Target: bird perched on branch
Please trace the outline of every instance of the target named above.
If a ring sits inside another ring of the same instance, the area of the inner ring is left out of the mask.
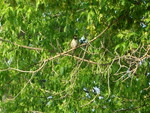
[[[77,36],[75,35],[72,40],[70,45],[72,49],[73,48],[75,48],[79,45],[78,44]],[[73,50],[73,54],[74,52],[76,50]]]

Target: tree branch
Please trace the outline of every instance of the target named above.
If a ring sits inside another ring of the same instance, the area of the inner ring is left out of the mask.
[[[21,45],[14,43],[8,40],[2,39],[2,37],[0,37],[0,41],[6,42],[20,47],[33,50],[44,50],[41,48],[29,47],[30,46]]]

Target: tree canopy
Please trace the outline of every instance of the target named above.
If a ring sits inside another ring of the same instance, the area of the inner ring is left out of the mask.
[[[150,0],[1,0],[0,3],[0,112],[8,113],[13,112],[18,113],[22,112],[47,113],[51,112],[62,113],[85,113],[96,112],[94,113],[138,112],[146,113],[150,112],[150,30]],[[74,35],[76,35],[80,44],[75,48],[70,48],[70,43]],[[75,50],[74,54],[71,53]]]

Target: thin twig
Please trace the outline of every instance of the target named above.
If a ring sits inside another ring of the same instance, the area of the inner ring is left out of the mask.
[[[16,43],[14,43],[8,40],[2,39],[2,37],[0,37],[0,41],[6,42],[20,47],[33,50],[41,50],[39,51],[44,50],[42,48],[38,48],[26,46],[24,45],[20,45]]]
[[[72,57],[81,61],[83,61],[93,64],[99,64],[90,60],[85,59],[75,56],[68,54],[64,54],[64,55]]]
[[[79,107],[84,107],[90,104],[94,101],[95,101],[95,100],[99,95],[100,94],[97,95],[91,100],[87,103]]]
[[[36,70],[32,71],[27,71],[14,68],[10,68],[12,67],[6,69],[0,70],[0,72],[3,71],[14,70],[19,72],[28,73],[35,73],[39,71],[45,66],[46,62],[45,60],[42,65]]]
[[[121,109],[114,111],[114,113],[124,111],[130,111],[135,110],[148,105],[148,104],[145,105],[144,103],[144,105],[136,107],[124,109]]]

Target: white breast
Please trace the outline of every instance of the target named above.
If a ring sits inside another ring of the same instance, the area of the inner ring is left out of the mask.
[[[71,47],[73,48],[77,47],[78,43],[77,40],[73,39],[71,42]]]

